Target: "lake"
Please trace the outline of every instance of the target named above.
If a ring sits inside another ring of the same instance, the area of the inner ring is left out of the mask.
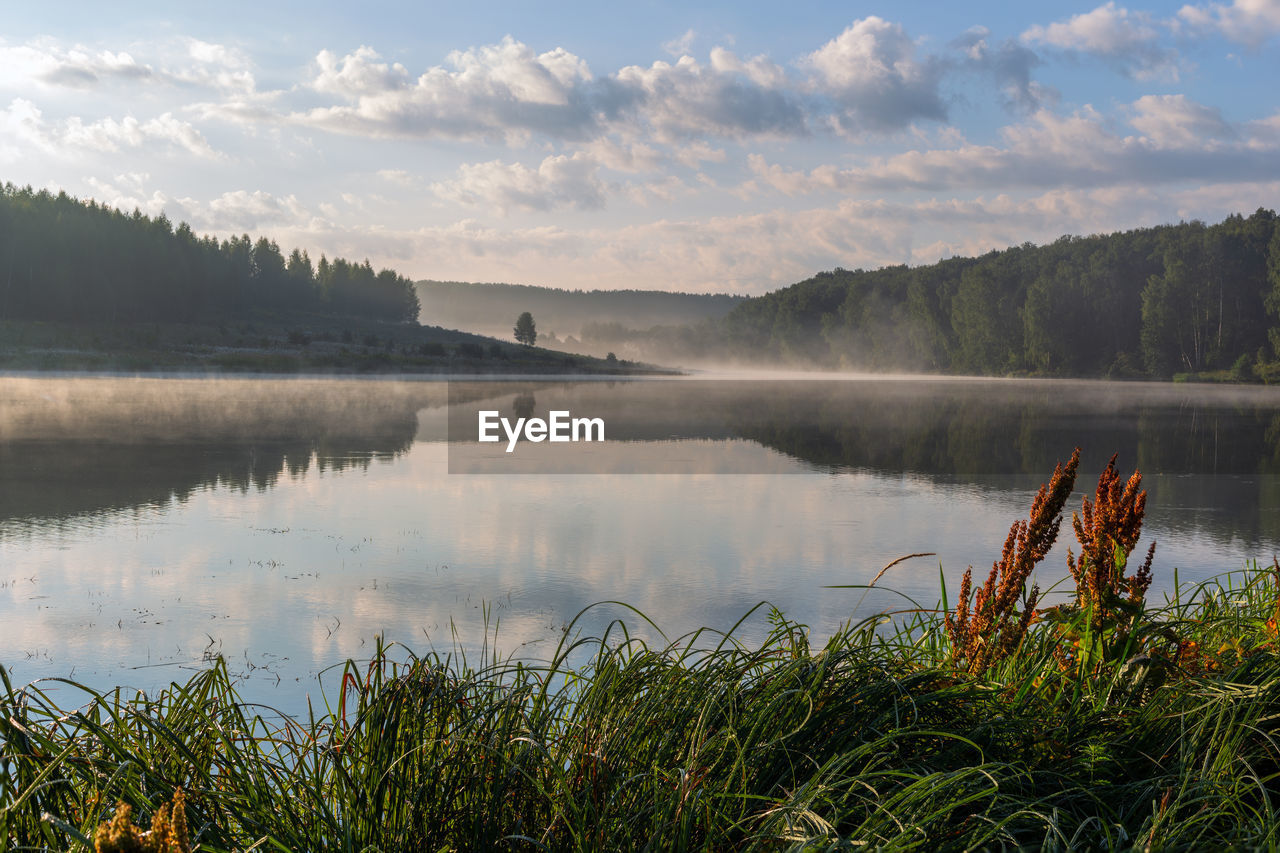
[[[248,697],[296,713],[319,694],[317,676],[329,665],[368,655],[378,637],[415,648],[547,658],[566,632],[598,633],[619,617],[642,636],[658,637],[632,607],[672,638],[703,626],[726,630],[762,600],[824,636],[850,618],[939,600],[942,578],[953,593],[967,565],[983,577],[1039,484],[1079,445],[1083,458],[1072,510],[1113,453],[1124,476],[1140,467],[1149,496],[1143,543],[1156,540],[1154,597],[1185,583],[1272,559],[1280,540],[1280,392],[1271,388],[1016,380],[802,376],[712,377],[617,381],[530,379],[443,382],[370,379],[216,379],[8,376],[0,384],[0,657],[17,682],[65,675],[92,685],[154,689],[224,656]],[[480,411],[527,419],[560,410],[604,420],[603,443],[478,443]],[[1063,580],[1067,545],[1075,545],[1067,517],[1059,543],[1037,572],[1042,587]],[[914,552],[936,552],[893,567],[872,592],[830,586],[866,583],[893,559]],[[758,611],[742,630],[744,640],[762,635],[768,612]]]

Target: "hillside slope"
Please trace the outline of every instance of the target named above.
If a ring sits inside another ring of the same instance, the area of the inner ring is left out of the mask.
[[[582,337],[584,329],[593,325],[617,323],[631,329],[647,329],[653,326],[682,325],[723,317],[744,301],[744,297],[725,294],[711,295],[632,290],[604,291],[574,291],[519,284],[486,284],[424,280],[416,283],[421,322],[501,337],[510,338],[515,319],[524,311],[532,312],[540,336]]]

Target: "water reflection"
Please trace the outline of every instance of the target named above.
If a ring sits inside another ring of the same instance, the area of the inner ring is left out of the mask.
[[[281,476],[302,477],[311,469],[340,471],[404,453],[416,438],[418,409],[445,401],[441,386],[422,383],[169,379],[33,378],[0,379],[0,530],[8,523],[37,529],[81,518],[91,521],[103,514],[185,502],[194,492],[219,486],[236,491],[271,489]]]
[[[622,443],[678,439],[748,439],[818,467],[970,478],[1021,473],[1040,476],[1079,445],[1086,459],[1117,454],[1151,474],[1280,474],[1280,393],[1275,389],[1131,383],[983,380],[922,380],[752,381],[694,380],[593,383],[451,383],[450,435],[462,443],[474,443],[478,411],[492,408],[526,418],[562,410],[602,417],[609,425],[609,440]],[[548,451],[545,444],[522,447],[530,455]]]
[[[977,380],[858,381],[665,381],[618,383],[452,383],[449,417],[451,473],[682,473],[761,474],[862,471],[893,479],[907,473],[945,484],[963,484],[996,491],[1035,486],[1077,447],[1082,447],[1081,484],[1091,481],[1113,453],[1126,470],[1137,467],[1144,473],[1153,511],[1229,546],[1280,539],[1280,392],[1273,388],[1126,383]],[[555,409],[602,417],[608,425],[608,446],[522,444],[508,455],[505,441],[482,445],[474,441],[481,408],[545,418]],[[722,453],[734,441],[745,441],[777,453]],[[778,455],[804,464],[787,465]]]
[[[221,486],[241,490],[270,488],[282,477],[360,465],[405,454],[414,440],[444,440],[445,430],[423,413],[449,405],[447,431],[454,438],[455,462],[466,456],[478,469],[499,474],[518,456],[524,473],[597,473],[654,469],[677,473],[764,473],[857,470],[892,476],[910,473],[947,482],[982,484],[992,477],[1042,477],[1077,445],[1094,472],[1113,452],[1148,475],[1175,478],[1161,487],[1190,490],[1174,503],[1211,503],[1256,536],[1263,528],[1241,516],[1280,497],[1271,478],[1280,472],[1280,397],[1274,389],[1130,384],[981,381],[805,381],[453,382],[403,382],[308,380],[213,380],[46,378],[0,379],[0,524],[14,520],[45,522],[186,500],[196,490]],[[474,441],[477,412],[484,407],[525,419],[562,409],[606,420],[608,445],[592,448],[521,444],[518,454],[505,454],[505,442],[482,446]],[[750,442],[806,464],[780,465],[775,453],[721,453],[729,440]],[[657,442],[689,442],[672,458],[632,446]],[[1193,478],[1225,475],[1241,479],[1229,488]]]
[[[225,653],[261,700],[296,706],[324,665],[366,653],[375,634],[416,645],[476,647],[497,621],[503,650],[544,655],[579,608],[608,598],[635,604],[673,635],[705,625],[726,627],[763,598],[823,631],[852,616],[857,594],[833,593],[824,585],[865,582],[893,558],[912,551],[938,551],[938,558],[897,566],[886,583],[928,604],[937,597],[939,563],[950,582],[968,565],[988,566],[1035,487],[1076,444],[1085,448],[1084,486],[1116,451],[1124,470],[1140,465],[1151,493],[1147,533],[1159,540],[1156,588],[1167,588],[1176,565],[1185,579],[1235,568],[1280,544],[1280,397],[1272,390],[1083,383],[810,381],[474,382],[12,378],[0,382],[0,659],[21,677],[69,674],[106,684],[154,685],[200,664],[205,653]],[[609,440],[586,456],[558,459],[518,453],[540,476],[449,473],[481,407],[528,418],[557,408],[607,419]],[[863,601],[864,611],[898,604],[885,592]],[[1064,573],[1062,552],[1046,560],[1049,583]],[[615,607],[592,615],[596,627],[625,612]],[[579,477],[552,472],[568,461],[585,469]]]

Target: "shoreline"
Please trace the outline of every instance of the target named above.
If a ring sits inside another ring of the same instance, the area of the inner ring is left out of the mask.
[[[377,376],[426,377],[510,375],[678,375],[680,371],[659,366],[565,353],[437,327],[388,323],[323,316],[291,318],[270,317],[219,322],[192,323],[80,324],[17,320],[0,321],[0,374],[76,374],[182,376]]]

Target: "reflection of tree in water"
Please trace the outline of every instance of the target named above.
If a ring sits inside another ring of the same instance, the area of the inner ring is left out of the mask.
[[[497,408],[510,399],[516,418],[534,414],[536,393],[544,406],[605,418],[611,442],[744,438],[822,468],[864,470],[892,478],[907,473],[942,481],[981,483],[987,477],[1025,476],[1032,487],[1080,445],[1088,480],[1116,452],[1123,468],[1140,467],[1154,507],[1175,507],[1187,529],[1253,541],[1280,541],[1280,430],[1280,399],[1269,390],[1086,383],[786,381],[567,383],[490,382],[456,383],[284,380],[0,380],[0,519],[58,520],[105,511],[160,506],[210,487],[268,490],[283,476],[302,477],[313,470],[340,471],[403,454],[416,436],[418,410],[449,403],[450,435],[474,440],[477,408]]]
[[[0,525],[9,520],[56,522],[103,512],[165,506],[171,501],[185,502],[193,493],[214,487],[264,491],[276,485],[282,475],[298,479],[312,470],[340,472],[349,469],[365,469],[374,459],[390,459],[407,451],[417,432],[417,410],[436,401],[387,383],[337,384],[270,382],[221,384],[209,381],[170,382],[168,386],[135,386],[103,391],[105,386],[83,385],[59,389],[56,380],[49,380],[50,392],[33,395],[5,386],[7,404],[20,415],[0,421]]]
[[[62,441],[55,443],[25,442],[0,444],[0,523],[9,519],[57,519],[121,509],[163,506],[172,500],[184,502],[195,492],[219,486],[244,492],[254,489],[262,492],[276,485],[282,473],[297,479],[311,469],[339,471],[349,468],[365,468],[374,458],[390,458],[407,450],[413,435],[411,430],[404,438],[388,442],[379,448],[331,450],[313,440],[303,439],[289,444],[241,442],[148,446],[96,443],[75,444]]]
[[[915,473],[929,476],[1022,475],[1042,477],[1079,446],[1088,465],[1100,470],[1113,452],[1148,475],[1280,474],[1280,397],[1268,389],[1111,383],[974,381],[738,380],[724,381],[589,383],[544,383],[535,389],[543,406],[603,417],[613,442],[695,439],[745,438],[820,467],[864,469],[892,475]],[[531,414],[533,392],[527,385],[451,382],[451,413],[460,440],[474,440],[477,408],[495,408],[485,400],[512,394],[516,416]]]
[[[513,413],[516,418],[529,418],[533,416],[536,405],[536,401],[535,396],[531,393],[521,393],[516,396],[513,401]]]
[[[893,474],[908,472],[929,475],[1043,475],[1080,445],[1084,457],[1099,469],[1114,452],[1151,475],[1280,474],[1280,400],[1216,404],[1212,399],[1179,401],[1114,398],[1089,403],[1086,387],[1074,395],[1068,386],[1010,392],[962,384],[922,386],[930,393],[905,393],[891,383],[814,383],[799,386],[780,383],[766,392],[757,390],[726,411],[735,433],[820,467],[868,469]]]
[[[909,473],[931,478],[981,483],[984,478],[1018,475],[1042,479],[1078,445],[1094,473],[1115,453],[1124,467],[1135,466],[1143,472],[1152,508],[1166,508],[1187,531],[1204,531],[1219,541],[1280,542],[1280,515],[1268,509],[1280,507],[1280,401],[1273,399],[1217,399],[1209,392],[1172,401],[1167,393],[1148,400],[1137,392],[1125,397],[1123,386],[1099,400],[1099,388],[1064,385],[1010,394],[996,388],[934,387],[931,394],[905,395],[897,388],[868,385],[853,393],[850,386],[823,388],[818,384],[795,391],[779,386],[774,393],[755,395],[732,415],[735,429],[742,436],[821,468],[866,470],[889,477]]]

